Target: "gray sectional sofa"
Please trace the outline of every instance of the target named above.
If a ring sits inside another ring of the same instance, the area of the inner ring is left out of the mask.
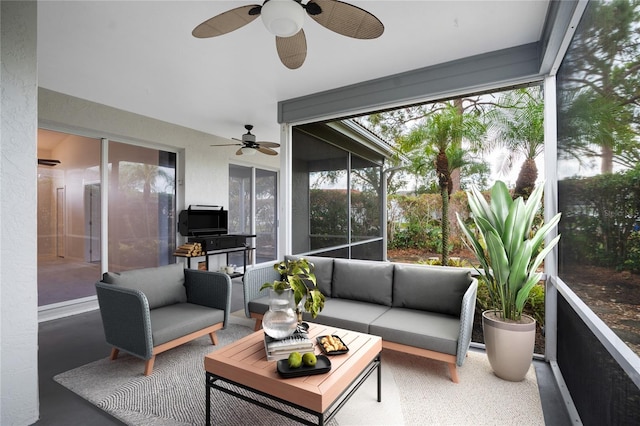
[[[326,298],[324,309],[314,320],[305,311],[304,320],[381,336],[383,340],[383,348],[405,352],[446,362],[449,367],[451,379],[458,383],[457,366],[462,366],[470,345],[477,291],[477,280],[471,276],[468,269],[372,261],[303,256],[314,264],[317,285]],[[271,265],[246,270],[244,278],[245,315],[256,320],[256,329],[260,328],[263,314],[269,309],[269,299],[266,291],[260,292],[261,285],[280,278]]]
[[[118,273],[108,272],[104,274],[102,280],[96,283],[97,296],[106,340],[112,347],[111,360],[116,359],[121,350],[146,361],[144,375],[151,375],[156,355],[182,344],[208,334],[213,345],[217,344],[216,331],[226,326],[230,312],[231,290],[231,281],[228,275],[220,273],[187,269],[179,263],[160,267],[131,270]]]

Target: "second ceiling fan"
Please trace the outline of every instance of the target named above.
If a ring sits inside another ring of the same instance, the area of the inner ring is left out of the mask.
[[[244,26],[260,16],[268,30],[276,36],[276,47],[280,60],[287,68],[296,69],[302,66],[306,58],[307,49],[306,38],[302,28],[305,12],[314,20],[328,29],[342,35],[358,39],[373,39],[379,37],[384,31],[384,27],[380,20],[372,14],[356,6],[336,0],[310,0],[304,5],[301,0],[267,0],[261,5],[256,4],[238,7],[219,14],[203,22],[192,31],[193,36],[199,38],[210,38],[231,32]]]
[[[273,150],[272,148],[280,147],[280,144],[274,142],[256,141],[256,136],[250,132],[253,128],[253,125],[247,124],[244,126],[248,133],[242,135],[242,139],[232,138],[242,143],[234,144],[210,145],[214,147],[219,146],[242,146],[236,151],[236,155],[252,155],[258,152],[268,155],[277,155],[277,151]]]

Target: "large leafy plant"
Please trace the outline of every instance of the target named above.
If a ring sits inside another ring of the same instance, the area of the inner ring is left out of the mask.
[[[513,200],[506,185],[501,181],[497,181],[491,189],[491,200],[488,204],[482,193],[475,188],[466,193],[478,235],[458,216],[458,221],[465,236],[467,245],[474,251],[482,269],[481,273],[486,279],[490,297],[494,309],[500,312],[503,319],[519,321],[526,301],[532,289],[543,275],[537,271],[545,257],[561,238],[559,234],[544,246],[544,239],[560,220],[560,213],[554,216],[549,222],[534,230],[534,219],[541,206],[543,189],[542,183],[536,186],[526,202],[521,196]]]
[[[276,292],[280,293],[287,289],[292,289],[297,310],[304,299],[304,309],[311,314],[314,319],[319,313],[323,309],[325,300],[324,296],[317,287],[313,264],[304,258],[301,258],[293,260],[287,260],[274,264],[274,269],[281,275],[281,280],[277,280],[263,284],[260,290],[271,288]]]

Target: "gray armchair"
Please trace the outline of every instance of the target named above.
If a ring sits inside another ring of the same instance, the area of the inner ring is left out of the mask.
[[[146,361],[144,375],[151,375],[156,355],[187,342],[208,334],[213,345],[217,344],[216,330],[226,327],[230,313],[231,289],[231,281],[228,275],[214,272],[185,269],[180,263],[165,266],[127,271],[119,273],[105,272],[102,280],[96,283],[97,294],[106,340],[112,346],[111,359],[116,359],[121,350]]]

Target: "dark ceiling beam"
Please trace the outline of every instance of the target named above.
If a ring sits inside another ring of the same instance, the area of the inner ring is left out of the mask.
[[[298,123],[337,118],[353,115],[357,111],[363,113],[402,106],[460,95],[523,84],[542,77],[539,75],[540,63],[540,50],[538,42],[496,51],[359,83],[340,88],[279,102],[278,107],[278,123]]]
[[[491,52],[419,69],[279,102],[277,119],[279,123],[307,123],[320,120],[336,119],[435,100],[450,99],[457,96],[509,88],[542,80],[547,75],[555,75],[570,41],[589,0],[554,0],[550,2],[540,41],[523,45]]]

